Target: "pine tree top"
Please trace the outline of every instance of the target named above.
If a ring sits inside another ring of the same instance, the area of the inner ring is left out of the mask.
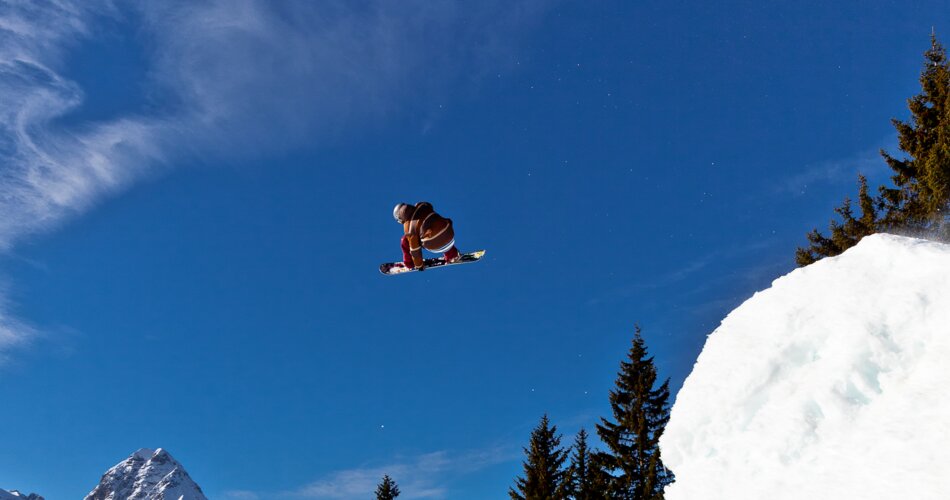
[[[378,485],[376,491],[376,496],[377,500],[393,500],[401,494],[395,481],[387,474]]]
[[[662,488],[672,480],[672,473],[662,464],[658,443],[669,417],[669,379],[657,385],[657,375],[653,360],[649,355],[640,327],[636,326],[631,348],[628,353],[628,359],[621,362],[621,368],[609,397],[613,418],[601,418],[601,423],[596,426],[597,432],[608,450],[594,454],[595,461],[613,475],[610,479],[612,493],[619,498],[653,499],[662,497]]]
[[[575,438],[569,471],[570,497],[576,500],[591,500],[604,498],[606,490],[606,483],[596,464],[591,462],[592,458],[587,445],[588,434],[585,429],[581,428]]]
[[[556,499],[567,498],[570,487],[566,470],[562,467],[570,451],[560,448],[561,437],[558,433],[556,426],[550,424],[549,417],[545,414],[532,432],[529,444],[524,450],[526,458],[523,464],[524,476],[517,478],[515,487],[509,490],[509,496],[514,500],[535,499]]]

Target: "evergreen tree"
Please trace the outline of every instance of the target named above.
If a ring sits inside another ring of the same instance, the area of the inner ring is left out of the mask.
[[[592,463],[590,451],[587,446],[587,431],[582,428],[576,436],[569,469],[570,497],[576,500],[597,500],[606,498],[607,483],[606,478],[596,463]]]
[[[524,477],[516,478],[516,487],[509,490],[509,496],[514,500],[561,500],[569,498],[570,482],[566,471],[563,466],[569,452],[560,448],[561,436],[557,434],[557,427],[551,425],[545,413],[538,425],[532,432],[529,445],[524,451],[527,459],[523,462]]]
[[[648,353],[638,325],[627,360],[622,362],[615,389],[611,390],[609,398],[614,421],[601,417],[602,423],[597,425],[597,432],[610,451],[597,453],[597,462],[603,466],[610,475],[610,498],[629,500],[663,500],[663,488],[674,480],[673,475],[662,463],[658,443],[669,417],[669,379],[655,388],[657,375],[653,360]]]
[[[602,499],[611,499],[611,486],[613,478],[607,471],[608,466],[604,464],[604,458],[607,454],[594,451],[589,454],[590,460],[590,466],[589,471],[592,495],[591,498]]]
[[[587,430],[581,429],[574,440],[574,453],[571,457],[571,467],[568,469],[571,483],[571,498],[578,500],[591,500],[598,497],[594,494],[593,487],[593,480],[590,459],[590,453],[587,447]]]
[[[861,175],[859,199],[862,215],[857,219],[853,217],[849,200],[835,210],[843,222],[832,221],[829,228],[832,234],[827,238],[816,229],[808,234],[809,246],[796,250],[796,261],[801,267],[824,257],[838,255],[857,243],[862,237],[880,230],[908,228],[915,229],[938,230],[946,237],[948,213],[950,202],[950,65],[944,48],[932,33],[930,49],[925,52],[924,66],[920,78],[922,92],[907,101],[911,116],[909,123],[894,119],[892,123],[897,131],[899,148],[906,156],[900,159],[882,150],[881,155],[894,173],[891,178],[894,187],[879,186],[879,197],[873,199],[867,192],[866,179]],[[879,218],[877,208],[883,210]]]
[[[859,178],[859,206],[862,214],[856,219],[851,208],[851,200],[846,198],[843,204],[835,210],[842,219],[841,224],[833,219],[830,223],[830,237],[825,237],[816,229],[807,235],[810,245],[806,248],[798,248],[796,252],[796,261],[799,266],[804,266],[812,263],[824,257],[839,255],[849,248],[855,245],[865,236],[875,233],[880,223],[875,200],[869,195],[866,179],[862,174]]]
[[[907,101],[912,116],[910,122],[891,120],[898,132],[899,147],[908,157],[900,160],[882,150],[881,154],[894,173],[892,178],[895,188],[881,188],[886,224],[892,226],[898,225],[925,226],[946,215],[947,204],[950,199],[950,68],[944,48],[932,33],[931,47],[925,54],[925,60],[920,79],[922,92]]]
[[[377,500],[393,500],[401,494],[395,481],[391,479],[389,475],[384,475],[382,482],[378,484],[376,491],[376,496]]]

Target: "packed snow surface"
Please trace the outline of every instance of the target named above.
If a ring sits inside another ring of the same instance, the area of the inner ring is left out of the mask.
[[[711,335],[677,398],[660,444],[664,463],[676,474],[676,481],[666,489],[666,500],[815,499],[950,499],[950,245],[890,235],[873,235],[838,257],[825,259],[784,276],[734,310]]]
[[[189,476],[182,466],[166,451],[160,448],[156,450],[141,449],[107,471],[103,476],[99,484],[86,496],[84,500],[207,500],[200,488]]]

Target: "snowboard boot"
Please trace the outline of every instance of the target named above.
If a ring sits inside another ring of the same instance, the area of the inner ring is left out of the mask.
[[[454,246],[445,252],[443,256],[443,260],[447,263],[452,263],[456,262],[460,258],[460,254],[456,247]]]

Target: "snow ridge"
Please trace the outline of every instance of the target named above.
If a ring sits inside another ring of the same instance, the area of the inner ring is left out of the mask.
[[[84,500],[207,500],[200,488],[190,477],[181,465],[166,451],[162,449],[153,450],[144,448],[136,451],[126,459],[108,470],[103,476],[99,484],[86,496]]]
[[[759,500],[798,500],[806,498],[923,499],[950,498],[950,392],[950,245],[882,234],[870,236],[838,257],[827,258],[775,280],[770,288],[753,296],[727,316],[710,337],[678,396],[660,444],[664,462],[676,475],[676,482],[666,488],[666,500]]]
[[[15,490],[5,491],[7,490],[0,489],[0,500],[45,500],[44,497],[38,495],[34,493],[27,495]]]

